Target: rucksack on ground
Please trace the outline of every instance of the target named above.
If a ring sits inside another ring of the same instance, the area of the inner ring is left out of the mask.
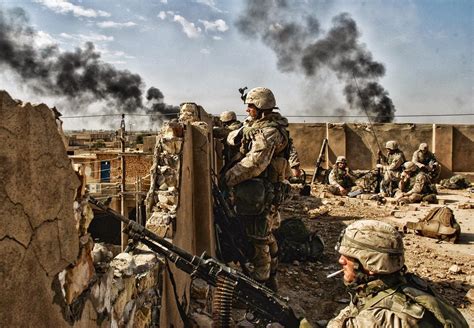
[[[425,217],[419,220],[419,222],[408,222],[404,228],[404,230],[409,229],[413,229],[418,234],[432,238],[449,241],[455,243],[459,238],[462,229],[455,219],[453,211],[447,207],[435,207]]]
[[[311,233],[300,218],[290,218],[282,221],[280,227],[274,233],[278,243],[279,251],[279,260],[282,262],[291,262],[296,260],[301,261],[317,261],[323,255],[324,247],[324,243],[320,237],[315,233]]]

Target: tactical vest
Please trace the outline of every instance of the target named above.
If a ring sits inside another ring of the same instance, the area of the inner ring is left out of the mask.
[[[435,293],[424,280],[412,274],[405,274],[405,281],[378,292],[372,297],[367,299],[362,308],[357,309],[359,313],[364,310],[372,308],[383,308],[403,315],[407,315],[416,320],[418,327],[418,321],[429,324],[427,326],[451,328],[461,328],[468,327],[467,322],[459,311],[440,296]]]

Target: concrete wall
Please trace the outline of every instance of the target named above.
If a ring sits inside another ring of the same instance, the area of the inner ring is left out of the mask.
[[[421,142],[427,142],[442,166],[442,177],[448,177],[455,173],[460,173],[469,176],[474,176],[474,125],[444,125],[422,124],[399,124],[393,123],[372,125],[352,123],[348,124],[320,123],[291,123],[290,128],[290,133],[300,157],[303,169],[309,172],[313,172],[315,163],[324,137],[328,138],[328,148],[326,152],[327,162],[322,166],[326,168],[334,163],[337,155],[346,155],[352,169],[369,169],[374,167],[377,158],[376,154],[379,147],[383,149],[387,140],[397,140],[407,160],[411,160],[412,155]]]

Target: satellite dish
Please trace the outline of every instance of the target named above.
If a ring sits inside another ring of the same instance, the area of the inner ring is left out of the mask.
[[[92,170],[90,166],[86,166],[85,171],[85,175],[87,176],[91,176]]]

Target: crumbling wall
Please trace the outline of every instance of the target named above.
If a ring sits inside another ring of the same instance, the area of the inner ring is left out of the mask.
[[[76,260],[79,250],[79,242],[72,205],[79,182],[71,166],[52,111],[45,105],[24,104],[13,100],[5,91],[0,91],[0,139],[2,143],[0,150],[0,277],[2,284],[0,302],[0,326],[5,327],[24,326],[51,327],[64,326],[65,322],[61,313],[61,309],[53,300],[58,291],[53,284],[55,277],[65,268]]]
[[[78,165],[75,173],[67,156],[61,132],[61,123],[46,105],[33,105],[13,100],[6,92],[0,90],[0,136],[3,143],[0,152],[0,277],[2,284],[0,303],[0,327],[148,327],[159,320],[159,294],[162,264],[156,255],[142,246],[132,253],[120,253],[114,258],[113,254],[104,244],[94,243],[87,230],[93,216],[85,188],[84,167]]]
[[[168,122],[159,133],[154,153],[154,162],[151,172],[151,187],[146,199],[147,211],[147,228],[161,236],[170,238],[175,245],[193,254],[200,254],[205,250],[209,255],[214,255],[214,234],[212,221],[211,192],[211,170],[213,163],[213,142],[211,134],[211,117],[199,106],[193,103],[184,103],[181,107],[179,120]],[[180,327],[184,326],[179,314],[169,272],[173,275],[175,281],[177,297],[186,309],[190,305],[190,299],[191,279],[189,275],[177,269],[171,264],[170,271],[164,272],[160,322],[160,327]]]

